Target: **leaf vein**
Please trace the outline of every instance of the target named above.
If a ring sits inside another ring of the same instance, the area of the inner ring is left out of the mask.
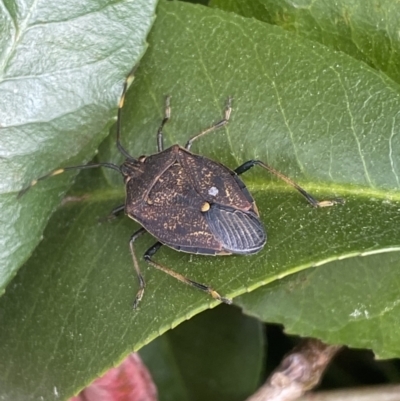
[[[329,67],[337,76],[340,84],[343,90],[344,95],[346,100],[346,106],[350,119],[351,130],[357,145],[358,152],[363,166],[364,170],[365,177],[368,183],[372,187],[374,187],[369,174],[367,167],[366,161],[363,154],[360,140],[357,135],[354,122],[354,116],[351,109],[350,104],[348,93],[344,85],[340,75],[338,71],[331,66]]]

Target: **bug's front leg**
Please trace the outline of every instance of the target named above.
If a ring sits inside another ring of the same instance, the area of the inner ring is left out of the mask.
[[[135,270],[138,279],[139,285],[139,289],[135,297],[135,299],[133,304],[133,308],[136,310],[140,302],[143,297],[145,286],[146,286],[145,281],[142,275],[140,270],[138,261],[133,244],[138,238],[146,232],[145,228],[141,228],[133,234],[130,239],[129,244]]]
[[[164,117],[157,132],[157,148],[160,153],[163,149],[164,151],[163,134],[163,129],[165,125],[169,120],[171,116],[171,109],[170,102],[171,96],[167,94],[165,101],[165,106]]]
[[[104,222],[108,222],[113,220],[120,216],[124,211],[125,207],[125,204],[123,204],[113,209],[110,213],[110,214],[105,217],[100,218],[99,221],[100,223]]]
[[[199,138],[228,124],[230,117],[232,109],[231,107],[232,99],[230,96],[227,100],[226,109],[225,107],[224,115],[223,119],[218,122],[214,124],[210,127],[204,130],[198,134],[190,138],[187,142],[185,146],[185,148],[189,151],[191,147],[193,142]]]

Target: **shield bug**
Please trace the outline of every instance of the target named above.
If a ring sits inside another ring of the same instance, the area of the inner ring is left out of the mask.
[[[111,212],[110,217],[114,217],[123,212],[142,226],[131,236],[129,244],[134,266],[139,282],[139,288],[133,305],[136,309],[144,295],[145,281],[141,273],[134,246],[134,242],[147,231],[158,240],[144,253],[144,260],[152,266],[189,285],[208,293],[214,298],[222,302],[231,303],[229,299],[223,297],[211,287],[192,280],[154,261],[153,257],[162,245],[166,245],[178,251],[206,255],[254,254],[260,251],[266,243],[266,232],[262,223],[254,200],[239,176],[254,166],[260,166],[284,181],[295,189],[314,207],[324,207],[343,202],[339,200],[318,201],[291,179],[259,160],[249,160],[232,170],[222,164],[190,151],[193,142],[203,136],[227,124],[231,113],[231,101],[229,97],[225,110],[223,119],[189,139],[184,147],[176,144],[164,150],[163,129],[171,114],[170,97],[166,97],[164,117],[156,134],[158,153],[148,156],[132,157],[121,143],[121,111],[123,107],[126,92],[133,78],[133,72],[125,80],[118,108],[116,128],[116,144],[118,149],[126,159],[120,166],[110,163],[101,163],[73,166],[57,169],[31,182],[30,186],[20,191],[19,197],[39,181],[74,169],[86,169],[104,167],[118,171],[123,177],[126,190],[126,201]]]

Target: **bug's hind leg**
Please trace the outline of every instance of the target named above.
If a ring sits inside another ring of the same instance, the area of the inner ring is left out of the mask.
[[[198,134],[190,138],[187,142],[185,146],[186,150],[190,150],[191,147],[193,142],[199,138],[215,130],[224,126],[228,123],[232,109],[231,108],[232,99],[230,96],[227,100],[224,114],[224,118],[210,127],[204,130]]]
[[[336,199],[320,201],[317,200],[305,190],[301,187],[295,182],[270,166],[258,160],[251,160],[244,163],[233,171],[239,175],[247,171],[251,168],[257,165],[265,169],[279,178],[300,192],[310,204],[314,207],[327,207],[335,205],[344,203],[344,199]]]
[[[135,252],[134,245],[133,245],[137,238],[138,238],[146,232],[145,228],[141,228],[133,234],[130,239],[129,244],[131,253],[136,274],[138,279],[139,285],[139,289],[137,293],[133,304],[133,308],[136,309],[138,306],[143,296],[145,287],[146,286],[145,281],[141,273],[139,266],[138,260]]]
[[[158,150],[159,152],[163,150],[164,148],[163,137],[163,133],[162,131],[166,123],[169,121],[171,114],[170,100],[171,96],[167,95],[165,101],[165,106],[164,117],[158,129],[157,134],[157,144]]]
[[[152,260],[152,258],[154,255],[160,248],[163,244],[159,242],[157,242],[150,248],[145,252],[144,257],[145,261],[155,268],[164,272],[178,280],[184,283],[210,294],[213,298],[218,300],[227,304],[231,304],[232,302],[231,300],[223,297],[217,292],[210,287],[206,285],[199,283],[189,279],[182,275],[164,266]]]

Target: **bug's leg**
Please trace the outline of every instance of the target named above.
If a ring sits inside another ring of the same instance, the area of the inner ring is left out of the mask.
[[[108,216],[99,219],[99,222],[111,221],[121,215],[125,208],[125,204],[123,204],[113,209]]]
[[[227,100],[224,114],[224,118],[210,127],[204,130],[198,134],[190,138],[187,142],[185,146],[185,147],[189,151],[194,141],[203,136],[215,130],[224,126],[228,123],[232,109],[231,108],[232,99],[230,96]]]
[[[95,163],[97,164],[92,164],[72,166],[57,169],[32,181],[27,187],[23,189],[19,192],[17,197],[19,198],[25,194],[26,192],[40,181],[63,173],[70,170],[78,169],[82,170],[85,169],[89,169],[101,167],[111,168],[119,172],[121,172],[119,167],[117,165],[110,163]]]
[[[123,204],[115,208],[110,212],[109,217],[111,218],[115,218],[119,216],[124,210],[125,208],[125,204]]]
[[[164,272],[178,280],[184,283],[210,294],[213,298],[218,300],[227,304],[231,304],[232,302],[231,300],[223,297],[210,287],[206,285],[199,283],[189,279],[182,275],[164,266],[152,260],[152,258],[154,255],[160,248],[163,244],[157,241],[152,247],[148,249],[144,255],[145,261],[155,268]]]
[[[135,242],[137,238],[138,238],[146,232],[144,228],[141,228],[133,234],[130,239],[129,244],[131,253],[136,274],[138,279],[139,285],[139,289],[135,297],[134,304],[133,302],[133,307],[135,310],[138,306],[143,296],[144,291],[145,287],[145,281],[140,271],[138,260],[135,252],[133,243]]]
[[[163,131],[162,133],[163,128],[170,118],[171,114],[170,100],[171,96],[167,95],[165,101],[165,106],[164,117],[158,129],[157,134],[157,144],[158,150],[159,152],[163,150],[164,149],[163,138]]]
[[[234,170],[236,174],[240,175],[248,170],[253,167],[257,165],[262,167],[282,180],[300,192],[313,207],[326,207],[344,203],[344,199],[338,199],[319,201],[317,200],[311,195],[296,183],[289,178],[273,168],[262,162],[258,160],[251,160],[244,163],[240,166]]]

